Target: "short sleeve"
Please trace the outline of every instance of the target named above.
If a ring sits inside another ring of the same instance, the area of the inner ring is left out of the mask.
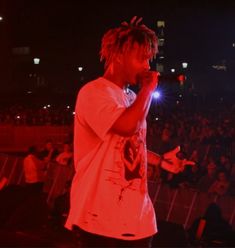
[[[120,93],[111,88],[104,87],[103,89],[99,88],[94,89],[94,87],[84,87],[80,92],[78,96],[76,107],[76,111],[82,121],[86,123],[96,134],[99,138],[104,139],[105,136],[114,123],[116,121],[126,108],[124,103],[121,100]]]

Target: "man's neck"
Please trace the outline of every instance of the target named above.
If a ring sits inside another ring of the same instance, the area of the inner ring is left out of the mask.
[[[108,80],[112,82],[118,86],[123,89],[125,89],[127,85],[127,83],[123,80],[122,73],[114,73],[114,71],[109,69],[107,69],[104,74],[103,77]]]

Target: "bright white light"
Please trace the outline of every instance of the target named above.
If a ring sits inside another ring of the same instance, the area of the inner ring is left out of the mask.
[[[157,27],[165,27],[165,21],[160,20],[158,21],[157,22]]]
[[[75,112],[71,113],[74,115],[75,115]]]
[[[1,17],[0,15],[0,21],[4,20],[3,19],[2,15]]]
[[[175,71],[174,67],[173,69],[172,67],[171,72],[174,73]]]
[[[164,46],[164,38],[160,38],[159,40],[158,38],[158,46],[161,46],[159,47]]]
[[[70,106],[68,104],[67,109],[70,109]]]
[[[47,109],[47,106],[44,106],[43,109]]]
[[[49,104],[46,106],[49,108],[52,106]]]
[[[40,58],[34,58],[33,60],[35,65],[40,63]]]
[[[235,47],[235,43],[233,43],[232,46]]]
[[[185,70],[188,66],[188,63],[187,62],[183,62],[182,65],[182,66]]]
[[[15,117],[18,119],[20,119],[20,116],[18,115]]]
[[[212,65],[212,69],[213,68],[217,70],[222,70],[226,71],[226,69],[227,69],[225,65]]]
[[[154,119],[157,121],[160,119],[157,117]]]
[[[153,96],[155,99],[159,99],[160,97],[161,96],[159,91],[155,91],[153,94]]]
[[[79,66],[78,69],[78,71],[81,71],[79,72],[83,71],[83,67],[81,66]]]

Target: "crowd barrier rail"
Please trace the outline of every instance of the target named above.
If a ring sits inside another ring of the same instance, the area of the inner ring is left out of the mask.
[[[185,229],[189,228],[195,219],[204,215],[205,211],[211,202],[215,202],[220,206],[223,216],[231,225],[235,230],[235,196],[222,196],[210,195],[205,192],[200,192],[194,189],[188,188],[172,188],[165,184],[158,181],[149,181],[148,184],[150,197],[152,200],[156,211],[157,219],[179,224],[183,225]],[[74,174],[73,166],[66,166],[53,162],[48,165],[47,176],[44,185],[44,191],[47,195],[47,202],[50,207],[52,207],[55,199],[66,192],[70,186],[71,181]],[[23,158],[4,154],[0,154],[0,178],[4,177],[4,176],[8,178],[8,185],[14,184],[19,185],[24,185]]]

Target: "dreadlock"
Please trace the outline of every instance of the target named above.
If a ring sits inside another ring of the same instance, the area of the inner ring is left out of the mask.
[[[111,29],[105,33],[102,39],[100,54],[100,61],[105,60],[105,67],[106,69],[115,56],[117,54],[121,52],[125,52],[129,50],[136,41],[140,46],[142,46],[146,55],[151,59],[155,56],[158,50],[157,45],[157,37],[154,31],[143,25],[138,24],[141,22],[142,18],[138,19],[135,15],[129,23],[125,22],[121,23],[121,27]]]

